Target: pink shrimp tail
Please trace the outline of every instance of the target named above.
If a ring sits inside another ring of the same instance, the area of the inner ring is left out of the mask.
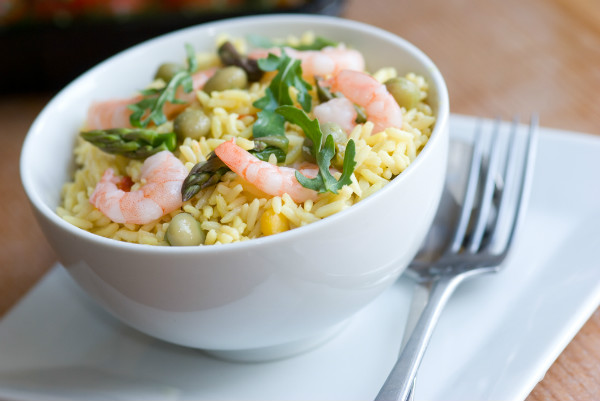
[[[315,200],[318,194],[313,190],[303,187],[297,180],[295,174],[297,170],[286,167],[279,167],[263,161],[257,158],[236,144],[234,139],[221,144],[214,150],[216,155],[233,171],[245,180],[266,194],[274,196],[282,196],[285,192],[298,204],[310,199]]]
[[[321,76],[327,76],[335,74],[344,69],[358,71],[363,71],[365,67],[365,61],[361,53],[353,49],[348,49],[342,46],[336,47],[326,47],[320,50],[306,50],[302,51],[287,47],[283,49],[291,58],[300,59],[304,77]],[[253,59],[264,58],[271,54],[280,56],[282,52],[280,48],[274,48],[270,49],[259,49],[249,53],[248,57]]]
[[[121,180],[115,176],[114,170],[110,168],[106,170],[88,201],[112,221],[118,223],[145,224],[152,222],[180,207],[182,203],[181,186],[188,173],[184,165],[168,151],[162,151],[146,159],[141,169],[141,178],[147,182],[137,191],[126,191],[119,189],[117,185]]]
[[[88,110],[86,125],[87,129],[94,130],[116,128],[131,128],[129,116],[131,115],[132,111],[128,109],[129,104],[134,104],[141,100],[142,96],[136,96],[136,97],[124,99],[114,99],[106,101],[94,102],[92,104]]]
[[[87,117],[86,127],[91,130],[117,128],[131,128],[130,119],[132,112],[127,106],[139,102],[143,96],[135,96],[135,97],[123,99],[114,99],[97,102],[93,102],[88,110]],[[185,93],[181,88],[178,89],[177,98],[186,102],[185,104],[178,104],[166,103],[163,111],[169,120],[179,113],[195,100],[195,91],[202,89],[205,84],[212,75],[214,75],[216,68],[212,68],[206,70],[200,71],[192,75],[193,91],[189,93]]]
[[[339,98],[335,98],[320,104],[314,107],[313,112],[320,124],[331,122],[337,124],[348,134],[353,130],[356,125],[355,121],[357,116],[356,110],[352,102],[345,98],[341,97]]]
[[[367,115],[367,119],[374,124],[374,133],[380,132],[389,127],[402,128],[402,110],[393,97],[387,90],[385,86],[367,73],[347,70],[343,70],[325,82],[330,86],[333,92],[339,91],[348,99],[352,102],[361,106],[365,109]]]

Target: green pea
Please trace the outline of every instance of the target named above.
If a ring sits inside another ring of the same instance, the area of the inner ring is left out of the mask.
[[[222,91],[230,89],[243,89],[247,87],[248,83],[248,78],[246,73],[242,68],[235,66],[228,66],[217,71],[206,83],[203,88],[204,91],[209,94],[214,91]]]
[[[404,107],[408,110],[416,106],[420,99],[421,93],[419,87],[411,81],[403,77],[399,77],[395,78],[392,78],[385,82],[385,85],[387,89],[392,95],[398,104],[402,107]]]
[[[154,79],[162,79],[165,83],[170,81],[173,77],[176,74],[184,69],[184,67],[178,64],[174,63],[165,63],[160,65],[155,75]]]
[[[166,238],[171,246],[197,246],[203,244],[205,239],[205,234],[201,228],[199,222],[191,215],[187,213],[180,213],[174,217],[169,224],[166,234]]]
[[[178,137],[183,138],[189,137],[193,139],[197,139],[209,135],[211,124],[210,118],[204,114],[202,110],[191,108],[187,108],[175,118],[173,128]]]

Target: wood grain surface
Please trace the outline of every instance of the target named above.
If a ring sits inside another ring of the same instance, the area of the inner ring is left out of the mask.
[[[508,118],[516,113],[525,116],[533,112],[539,113],[542,126],[591,133],[600,135],[600,108],[597,100],[600,93],[600,3],[593,0],[422,0],[418,1],[382,0],[351,0],[346,2],[342,15],[347,18],[369,23],[398,34],[424,50],[439,67],[448,84],[452,113]],[[23,95],[0,95],[0,138],[0,181],[3,185],[0,201],[5,223],[0,228],[0,316],[9,311],[56,261],[56,257],[43,237],[35,221],[20,183],[18,171],[19,154],[23,139],[34,118],[50,98],[50,93]],[[600,311],[596,311],[528,397],[526,401],[585,401],[600,400]]]

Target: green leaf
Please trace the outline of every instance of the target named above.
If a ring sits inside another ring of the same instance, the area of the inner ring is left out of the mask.
[[[317,164],[319,167],[320,174],[323,176],[324,191],[329,191],[337,194],[336,186],[337,180],[331,174],[329,170],[329,166],[331,165],[331,160],[335,154],[335,146],[333,138],[330,134],[326,139],[325,143],[321,150],[317,155]]]
[[[329,170],[332,158],[335,156],[335,145],[333,135],[328,135],[323,146],[321,144],[323,134],[317,119],[311,120],[306,113],[302,110],[292,106],[281,106],[275,110],[284,117],[288,121],[299,126],[313,143],[312,153],[316,156],[317,164],[319,168],[319,174],[313,178],[308,178],[297,171],[295,175],[299,183],[303,186],[321,193],[328,191],[336,194],[343,186],[351,184],[351,176],[356,165],[354,160],[355,154],[355,144],[353,140],[348,141],[344,156],[342,176],[337,181]]]
[[[257,61],[260,68],[264,71],[274,71],[278,69],[280,62],[280,58],[274,54],[271,53],[270,52],[266,58],[262,58]]]
[[[268,87],[265,92],[265,96],[256,100],[253,104],[254,107],[264,110],[273,111],[279,106],[278,100],[274,96],[272,91]]]
[[[290,87],[294,87],[298,90],[297,99],[305,111],[310,111],[312,104],[312,98],[308,91],[312,89],[311,85],[302,79],[302,70],[300,60],[292,59],[284,53],[280,56],[271,54],[267,57],[258,61],[259,67],[265,71],[278,71],[277,75],[272,80],[263,97],[254,102],[254,106],[263,110],[257,114],[257,120],[254,124],[253,129],[253,134],[254,138],[270,136],[279,136],[285,139],[287,148],[287,139],[285,136],[285,118],[274,111],[281,105],[293,105],[294,103],[290,95]]]
[[[328,166],[331,164],[331,160],[335,154],[335,146],[333,138],[330,134],[327,138],[323,151],[317,156],[317,163],[323,176],[323,180],[326,190],[335,193],[341,189],[345,185],[349,185],[352,183],[351,179],[351,175],[357,163],[354,161],[355,151],[355,145],[353,140],[349,140],[346,149],[344,156],[343,171],[339,180],[336,180],[334,176],[330,173]],[[326,165],[328,169],[324,169]]]
[[[181,87],[185,93],[190,93],[193,89],[193,81],[191,75],[197,68],[197,62],[193,48],[190,44],[185,44],[187,58],[188,68],[175,74],[167,84],[163,88],[157,89],[147,89],[140,91],[143,97],[139,102],[128,106],[131,111],[130,120],[131,125],[135,127],[146,128],[151,121],[157,126],[165,123],[167,119],[163,111],[164,105],[168,102],[175,104],[182,104],[186,102],[176,98],[177,89]]]
[[[307,138],[309,138],[313,143],[314,156],[319,153],[321,149],[322,137],[322,132],[319,123],[317,119],[311,120],[305,112],[293,106],[281,106],[276,109],[277,113],[281,115],[287,120],[299,126],[304,132]]]
[[[294,103],[290,95],[290,87],[296,88],[298,92],[297,99],[305,111],[310,111],[312,107],[312,99],[309,92],[313,87],[302,78],[301,60],[290,58],[284,51],[280,57],[271,54],[266,58],[259,60],[259,67],[265,71],[278,71],[277,75],[274,77],[266,91],[265,97],[269,100],[258,99],[255,103],[261,105],[267,104],[274,109],[275,101],[277,106],[282,105],[293,105]]]
[[[355,168],[357,163],[355,160],[355,144],[354,140],[350,139],[347,144],[344,154],[343,167],[342,175],[338,181],[338,185],[349,185],[352,183],[351,176]]]
[[[249,152],[259,159],[263,161],[268,161],[271,154],[275,155],[278,163],[283,163],[286,159],[286,153],[280,148],[273,146],[268,146],[263,149],[259,150],[250,150]]]
[[[257,120],[254,124],[253,129],[253,134],[254,138],[257,138],[271,136],[279,136],[283,138],[287,141],[287,137],[285,135],[285,131],[284,127],[285,121],[284,117],[270,110],[265,110],[257,113]]]
[[[196,72],[197,68],[198,70],[198,65],[197,60],[194,49],[192,45],[188,43],[185,43],[185,47],[187,56],[187,62],[188,66],[187,70],[190,74]]]
[[[287,153],[289,142],[287,138],[288,137],[276,135],[270,136],[263,136],[259,138],[254,138],[255,145],[255,149],[262,147],[272,146],[281,149],[285,153]]]
[[[296,171],[295,176],[298,181],[302,186],[306,188],[311,189],[317,192],[323,192],[324,185],[322,176],[320,174],[313,178],[308,178],[306,177],[298,171]]]

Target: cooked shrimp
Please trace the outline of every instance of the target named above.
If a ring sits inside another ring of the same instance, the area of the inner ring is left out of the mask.
[[[234,138],[230,141],[224,142],[215,149],[215,154],[233,171],[245,180],[267,194],[274,196],[280,196],[286,193],[296,202],[300,203],[310,199],[315,200],[318,192],[304,187],[296,180],[295,171],[300,171],[307,176],[315,177],[313,171],[296,170],[288,167],[281,167],[260,160],[236,144]]]
[[[121,180],[114,175],[114,170],[110,168],[105,171],[90,198],[90,202],[100,211],[114,222],[119,223],[146,224],[155,220],[172,211],[182,206],[181,186],[188,173],[182,162],[169,151],[162,151],[146,159],[141,170],[141,179],[146,182],[139,190],[127,192],[117,187]]]
[[[132,112],[127,106],[139,102],[143,96],[135,96],[135,97],[123,99],[115,99],[93,103],[88,110],[86,127],[91,130],[117,128],[131,128],[131,126],[129,118]],[[196,96],[195,91],[201,89],[207,81],[214,73],[217,69],[207,69],[209,70],[200,71],[192,75],[193,85],[193,91],[189,93],[185,93],[181,88],[178,89],[176,98],[186,102],[185,104],[178,104],[166,103],[163,110],[164,114],[170,119],[188,106],[190,102],[194,101]]]
[[[340,91],[346,98],[364,108],[367,115],[367,119],[374,123],[374,133],[380,132],[389,127],[401,128],[402,124],[402,111],[392,95],[387,91],[386,87],[371,76],[363,72],[344,70],[327,81],[330,85],[333,92]]]
[[[141,95],[136,97],[124,99],[117,99],[98,102],[93,102],[88,110],[86,127],[91,130],[115,128],[131,128],[129,117],[132,112],[127,106],[138,102],[142,99]]]
[[[355,121],[357,116],[357,113],[353,103],[345,98],[341,97],[339,98],[335,98],[314,107],[313,112],[320,124],[331,122],[338,124],[346,133],[350,133],[356,125]]]
[[[284,48],[285,52],[292,58],[300,59],[304,76],[321,76],[323,77],[333,75],[345,69],[359,71],[363,71],[365,67],[365,61],[361,53],[353,49],[348,49],[342,46],[336,47],[326,47],[321,50],[313,50],[301,51],[290,48]],[[251,52],[248,57],[257,59],[267,57],[270,52],[278,56],[282,54],[280,47],[266,50],[263,49]]]

